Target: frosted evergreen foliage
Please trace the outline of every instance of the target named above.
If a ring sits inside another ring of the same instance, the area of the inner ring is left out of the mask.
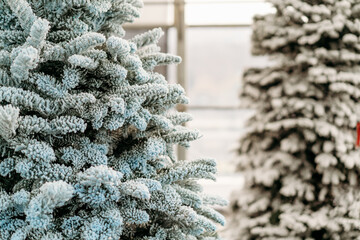
[[[248,128],[241,141],[238,169],[244,173],[246,181],[244,189],[234,194],[231,205],[233,219],[229,225],[230,239],[308,239],[329,239],[333,240],[348,239],[357,239],[360,233],[360,190],[359,183],[360,151],[355,148],[356,125],[360,118],[360,17],[360,0],[270,0],[277,13],[254,17],[253,30],[253,55],[269,55],[274,61],[271,65],[265,68],[252,68],[245,72],[241,97],[246,106],[255,108],[256,112],[248,124]]]
[[[177,144],[185,146],[199,137],[199,132],[181,126],[192,118],[187,115],[173,110],[176,104],[185,104],[189,101],[179,85],[167,83],[163,76],[154,71],[155,66],[179,63],[181,58],[169,54],[161,53],[157,43],[163,32],[159,29],[155,29],[128,40],[124,40],[125,33],[121,26],[137,17],[142,4],[139,0],[76,0],[68,1],[46,0],[0,0],[0,240],[114,240],[125,239],[158,240],[219,239],[215,232],[217,223],[225,224],[223,217],[209,206],[224,203],[218,199],[202,195],[200,185],[195,181],[201,178],[214,179],[216,168],[214,160],[206,159],[192,161],[176,160],[172,148]]]

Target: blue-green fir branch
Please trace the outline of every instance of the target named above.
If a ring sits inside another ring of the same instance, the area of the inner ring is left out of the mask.
[[[90,70],[93,70],[97,68],[99,64],[98,62],[93,60],[92,58],[76,54],[74,54],[67,59],[70,64],[75,67],[78,67]]]
[[[181,126],[177,126],[176,129],[176,131],[170,133],[164,136],[164,140],[168,143],[179,143],[193,141],[199,138],[200,136],[200,132],[197,130],[191,130],[184,128]]]
[[[9,232],[13,232],[17,229],[23,229],[26,225],[25,221],[21,219],[16,219],[23,214],[25,207],[29,204],[30,194],[26,190],[21,190],[11,195],[8,194],[4,191],[0,191],[0,202],[1,218],[2,220],[0,224],[1,228],[0,229],[0,236],[5,239],[5,237],[10,240],[10,236]]]
[[[214,223],[221,222],[221,217],[205,207],[211,201],[204,200],[196,178],[214,178],[215,163],[210,160],[200,160],[193,162],[179,162],[174,155],[174,144],[185,145],[198,137],[198,133],[180,126],[191,119],[188,115],[174,113],[173,108],[176,104],[186,104],[188,100],[182,87],[175,84],[169,84],[162,75],[151,70],[157,65],[179,63],[180,58],[161,53],[157,44],[163,33],[159,28],[127,40],[122,37],[126,34],[121,24],[135,20],[143,4],[141,0],[105,0],[97,1],[78,0],[64,1],[6,0],[4,4],[0,4],[0,133],[0,175],[2,179],[0,186],[0,239],[21,240],[107,240],[111,239],[154,240],[178,239],[183,240],[216,240]]]
[[[51,223],[52,214],[53,210],[57,207],[63,206],[66,202],[72,198],[74,194],[74,188],[70,185],[62,181],[58,181],[56,182],[48,182],[41,186],[39,194],[33,198],[31,200],[25,212],[27,217],[26,218],[32,228],[37,229],[46,229]]]
[[[61,84],[57,83],[57,80],[53,77],[49,75],[46,75],[42,73],[35,73],[29,78],[29,82],[30,82],[36,85],[37,89],[42,93],[48,95],[49,97],[56,98],[61,98],[65,96],[68,92],[66,88]]]
[[[104,144],[100,144],[91,142],[88,138],[81,138],[80,141],[80,149],[86,158],[86,162],[92,166],[107,165],[108,163],[108,156],[107,158],[108,150],[108,146]]]
[[[124,221],[128,224],[132,225],[133,224],[138,225],[145,224],[149,222],[150,218],[149,214],[145,211],[140,209],[138,209],[134,206],[131,206],[129,203],[129,206],[123,206],[120,211],[121,211],[122,216],[124,217]]]
[[[124,67],[119,64],[110,61],[106,59],[100,61],[99,67],[96,69],[95,73],[104,78],[104,80],[112,85],[119,86],[121,86],[124,81],[126,77],[128,72]]]
[[[150,200],[145,202],[142,202],[142,205],[144,205],[146,209],[155,210],[170,215],[174,214],[177,209],[182,205],[182,201],[181,198],[174,188],[169,185],[163,185],[162,190],[158,191],[152,193],[151,196]]]
[[[29,36],[26,41],[29,45],[39,50],[41,50],[45,43],[45,40],[48,32],[50,28],[49,23],[47,20],[42,19],[38,18],[39,19],[36,19],[32,26],[30,30]]]
[[[145,185],[149,191],[151,193],[156,191],[160,191],[162,190],[162,186],[160,182],[152,179],[142,178],[137,178],[135,181],[139,183],[141,183]]]
[[[159,98],[166,95],[169,91],[167,87],[159,84],[143,84],[145,85],[131,86],[130,86],[119,88],[118,92],[119,92],[120,96],[126,99],[128,98],[131,99],[142,98],[146,99],[145,102],[149,102],[154,101]]]
[[[132,196],[132,197],[144,200],[149,200],[150,198],[150,194],[149,190],[145,184],[133,180],[129,180],[121,184],[119,187],[120,192],[125,195]]]
[[[140,8],[144,7],[144,5],[143,1],[139,0],[128,0],[126,1],[125,2],[132,5],[133,7]],[[122,0],[117,0],[115,1],[120,1],[121,3],[125,1]]]
[[[0,66],[10,66],[11,64],[11,62],[10,53],[4,50],[0,50]]]
[[[11,9],[18,18],[22,28],[27,32],[29,32],[32,25],[37,18],[33,12],[28,2],[24,0],[7,0],[6,2]]]
[[[199,235],[207,231],[215,231],[216,229],[216,225],[211,221],[205,217],[202,216],[197,214],[192,208],[184,206],[183,206],[178,209],[173,217],[174,220],[184,225],[189,229],[186,230],[193,232],[194,236]]]
[[[27,159],[21,159],[19,158],[15,166],[15,171],[25,180],[31,180],[31,184],[35,179],[46,182],[51,181],[57,181],[61,180],[67,182],[71,180],[74,173],[73,168],[69,167],[62,164],[51,164],[47,162],[35,162],[31,160]],[[15,184],[14,189],[17,188]],[[17,186],[20,188],[22,186]]]
[[[149,105],[150,110],[153,112],[157,113],[162,114],[172,107],[176,105],[177,104],[186,104],[188,103],[188,99],[185,95],[184,89],[179,85],[177,84],[169,84],[167,93],[163,95],[154,96],[153,98],[149,98],[144,104]]]
[[[159,115],[152,115],[150,123],[150,125],[156,127],[154,128],[165,130],[163,131],[168,131],[174,128],[174,126],[171,121],[167,117]]]
[[[2,4],[0,8],[0,13],[1,11],[0,18],[2,23],[1,28],[1,29],[8,30],[12,30],[16,29],[19,30],[23,30],[21,27],[17,17],[15,15],[7,4]]]
[[[110,111],[119,114],[124,114],[125,112],[125,104],[126,104],[123,98],[119,97],[116,95],[107,95],[109,96],[104,96],[106,97],[102,99],[106,102],[105,105],[107,105],[110,109]]]
[[[124,125],[125,121],[125,119],[122,114],[112,114],[108,116],[104,119],[104,123],[103,126],[107,129],[111,131],[114,131],[120,128]]]
[[[64,89],[72,89],[76,87],[81,81],[81,77],[82,79],[81,73],[79,70],[69,67],[65,67],[63,73],[62,81]]]
[[[72,39],[87,32],[89,32],[90,28],[88,24],[84,22],[84,19],[80,19],[78,14],[77,15],[70,18],[66,18],[64,19],[59,21],[58,25],[60,28],[60,30],[53,31],[54,35],[53,36],[49,36],[48,40],[55,42],[60,42],[67,39]],[[59,38],[55,39],[56,35]]]
[[[158,84],[162,84],[166,85],[167,83],[167,81],[164,76],[158,73],[154,72],[153,72],[149,74],[149,78],[150,77],[148,82],[151,83]]]
[[[139,12],[138,8],[140,8],[142,7],[142,3],[139,1],[124,1],[120,4],[118,4],[114,5],[112,13],[110,13],[109,17],[115,18],[119,19],[117,21],[121,24],[125,23],[126,22],[133,22],[135,18],[139,17]]]
[[[189,162],[182,162],[176,163],[172,166],[166,169],[162,170],[156,178],[163,183],[169,184],[188,179],[199,179],[203,178],[208,179],[215,180],[216,166],[216,162],[211,159],[203,159]]]
[[[71,164],[75,170],[79,170],[86,164],[88,159],[87,158],[83,152],[77,149],[75,149],[71,147],[67,147],[60,150],[61,156],[61,160],[62,160],[67,164]]]
[[[80,132],[84,132],[87,126],[83,119],[73,116],[64,116],[58,117],[50,121],[46,119],[34,116],[26,116],[20,118],[18,131],[22,134],[29,135],[35,133],[40,133],[46,135],[62,135],[70,133]]]
[[[217,223],[221,224],[223,227],[225,224],[225,220],[224,216],[223,216],[218,212],[214,210],[214,209],[207,206],[203,206],[201,207],[196,209],[196,212],[207,218],[212,220]]]
[[[139,49],[145,46],[153,44],[157,44],[159,40],[163,35],[165,33],[160,29],[162,28],[156,28],[147,32],[136,36],[129,41],[136,43],[137,49]]]
[[[97,240],[114,239],[119,239],[122,233],[124,220],[121,213],[118,209],[112,208],[103,211],[98,214],[98,216],[89,217],[89,220],[86,220],[83,226],[81,227],[83,231],[81,235],[81,239]],[[64,225],[64,230],[68,230],[70,227],[74,228],[70,225],[69,227],[65,226]],[[77,232],[75,228],[73,232]],[[76,223],[77,226],[80,223]]]
[[[197,182],[198,181],[191,179],[187,179],[189,180],[182,181],[178,183],[177,184],[182,187],[192,191],[195,192],[200,193],[204,190],[203,189],[202,185]],[[202,197],[203,203],[207,205],[205,197]]]
[[[0,69],[0,85],[2,86],[6,86],[13,87],[18,85],[18,81],[13,79],[10,75],[10,72],[9,72],[4,69]]]
[[[53,113],[57,113],[60,114],[65,112],[70,109],[79,110],[79,112],[82,112],[84,107],[95,102],[95,98],[92,94],[86,93],[81,93],[77,94],[71,95],[66,95],[64,98],[58,99],[52,102],[56,107],[54,108],[55,112]],[[51,109],[49,112],[47,108],[47,113],[51,113]]]
[[[149,73],[142,68],[138,68],[138,69],[131,71],[130,70],[128,76],[131,81],[132,82],[140,84],[148,83],[151,79],[151,77]]]
[[[78,29],[64,30],[60,30],[49,32],[47,36],[47,40],[58,43],[58,42],[62,42],[67,40],[69,39],[73,39],[82,35],[83,33],[88,32],[87,24],[85,29]]]
[[[126,33],[121,23],[122,22],[126,21],[126,19],[121,19],[123,20],[119,20],[119,22],[117,22],[109,23],[102,27],[102,30],[105,36],[108,37],[110,36],[123,37],[127,34]],[[111,34],[108,33],[110,32]]]
[[[155,53],[159,53],[161,50],[162,49],[158,46],[154,44],[152,44],[141,48],[138,50],[137,50],[136,54],[142,59],[144,57]]]
[[[187,122],[191,121],[193,119],[191,114],[183,112],[175,112],[173,113],[169,113],[165,116],[172,122],[173,125],[180,125]]]
[[[7,105],[5,106],[0,106],[0,135],[3,139],[8,140],[16,135],[16,131],[19,125],[19,115],[20,111],[19,108],[14,107],[11,105]]]
[[[119,60],[126,58],[130,53],[131,49],[129,42],[121,38],[112,36],[107,39],[106,44],[107,48],[109,52],[112,56],[115,62],[116,61],[119,56]]]
[[[190,190],[182,187],[178,185],[175,185],[173,186],[181,198],[182,202],[185,206],[187,206],[198,209],[199,208],[200,208],[203,203],[202,199],[201,198],[197,193]]]
[[[146,70],[152,70],[157,66],[163,65],[178,64],[181,62],[181,58],[177,56],[171,55],[173,54],[156,53],[152,53],[141,58],[141,60],[143,64],[143,68]]]
[[[120,199],[121,195],[119,188],[123,174],[112,169],[104,165],[100,165],[98,166],[90,168],[84,172],[81,172],[77,174],[78,183],[75,186],[75,191],[80,201],[88,204],[91,206],[99,206],[107,201],[111,200],[116,202]],[[94,194],[90,193],[94,192]]]
[[[40,142],[36,140],[30,140],[25,148],[20,151],[22,153],[26,156],[26,158],[33,161],[44,162],[52,162],[56,160],[55,154],[51,146],[44,142]]]
[[[222,198],[218,196],[214,196],[204,195],[203,198],[202,198],[205,205],[213,205],[224,206],[228,205],[228,201],[227,201]]]
[[[124,65],[125,68],[131,71],[135,71],[141,69],[142,67],[142,63],[140,59],[136,56],[134,55],[130,55],[122,59],[121,60],[121,64]]]
[[[117,159],[115,164],[124,162],[128,163],[130,167],[132,170],[139,169],[140,169],[146,166],[146,162],[158,156],[164,152],[165,148],[165,144],[163,140],[159,138],[151,138],[147,140],[147,141],[134,146],[133,148],[127,151],[123,152],[123,153],[120,158]],[[122,170],[117,167],[120,167],[115,165],[115,169],[119,169],[120,172]]]
[[[145,109],[142,108],[137,112],[132,115],[129,119],[129,123],[137,129],[141,131],[145,131],[151,118],[151,115],[149,111]]]
[[[108,58],[107,54],[104,50],[96,49],[90,49],[86,51],[81,54],[82,55],[90,58],[94,60],[94,61],[103,60],[107,59]]]
[[[75,239],[75,238],[80,236],[80,234],[78,230],[79,229],[81,228],[83,223],[84,223],[84,219],[82,217],[78,216],[70,216],[72,217],[67,217],[62,220],[61,227],[61,231],[64,235],[65,236],[70,239]]]
[[[20,82],[24,80],[28,79],[30,70],[35,68],[36,67],[39,60],[38,50],[37,49],[30,46],[31,47],[26,47],[21,49],[12,63],[10,69],[13,78]]]
[[[127,98],[126,100],[126,104],[125,111],[123,115],[126,118],[128,118],[135,114],[142,109],[142,105],[144,101],[144,99],[140,97],[138,98],[133,99],[131,98]]]
[[[6,158],[0,162],[0,175],[3,177],[8,176],[13,170],[14,172],[15,166],[15,160],[12,158]]]
[[[106,155],[107,155],[108,151],[107,145],[92,143],[91,144],[90,140],[85,138],[80,140],[79,144],[79,148],[67,147],[61,148],[59,152],[61,156],[61,160],[68,164],[72,164],[73,168],[78,170],[82,168],[85,164],[89,164],[90,166],[94,166],[105,165],[108,163],[108,159]]]
[[[101,34],[97,33],[87,33],[83,35],[72,40],[64,45],[65,55],[65,56],[69,56],[74,54],[78,54],[83,52],[94,47],[102,45],[106,41],[105,37]]]
[[[103,125],[104,118],[108,115],[108,107],[104,107],[101,101],[97,101],[97,102],[90,106],[86,114],[87,120],[88,118],[91,122],[94,129],[100,129]]]
[[[105,38],[102,34],[96,33],[87,33],[74,39],[67,43],[65,43],[63,47],[59,45],[56,45],[45,50],[44,55],[44,60],[48,61],[52,60],[53,61],[57,61],[64,60],[72,55],[76,54],[80,54],[91,48],[93,48],[102,44],[105,42]]]
[[[63,238],[61,234],[59,233],[58,233],[49,232],[45,234],[40,240],[62,240]]]
[[[9,50],[13,47],[16,47],[22,44],[26,41],[26,36],[27,36],[23,31],[15,30],[0,30],[0,49],[2,49],[5,51]]]
[[[45,115],[49,115],[60,114],[70,109],[80,109],[86,104],[90,104],[95,102],[95,99],[93,95],[85,93],[81,93],[76,95],[68,95],[63,98],[54,101],[42,98],[38,94],[18,88],[8,87],[0,87],[0,102],[6,102],[10,103],[15,106],[22,107],[26,107],[31,110],[36,111],[40,113]]]

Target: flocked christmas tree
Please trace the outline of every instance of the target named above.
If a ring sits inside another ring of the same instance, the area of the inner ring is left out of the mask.
[[[238,169],[244,173],[246,181],[243,191],[235,192],[231,205],[233,216],[229,229],[232,233],[231,239],[356,239],[360,234],[360,151],[355,148],[356,123],[359,119],[360,77],[360,0],[270,0],[277,13],[254,17],[254,29],[252,38],[254,55],[271,55],[274,64],[266,68],[250,69],[245,72],[242,101],[257,110],[254,116],[249,122],[247,131],[241,141]]]
[[[213,179],[216,168],[213,160],[203,159],[189,162],[176,160],[172,151],[174,143],[188,146],[188,142],[198,138],[198,132],[180,126],[191,119],[188,115],[170,110],[177,104],[184,104],[188,101],[181,86],[168,84],[163,76],[153,71],[155,66],[180,62],[180,58],[159,52],[158,41],[163,33],[158,28],[128,40],[123,39],[125,33],[121,26],[124,22],[131,22],[137,15],[142,3],[138,0],[0,0],[0,152],[0,240],[97,240],[140,239],[149,240],[184,239],[217,239],[215,232],[215,222],[224,223],[223,217],[208,206],[212,204],[224,204],[221,200],[203,195],[196,179],[203,178]]]

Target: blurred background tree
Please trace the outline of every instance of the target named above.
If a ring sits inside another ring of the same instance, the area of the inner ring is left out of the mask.
[[[252,52],[256,55],[265,55],[273,57],[273,65],[265,68],[251,68],[244,73],[241,100],[244,105],[256,109],[256,113],[249,121],[239,149],[240,157],[238,168],[245,176],[245,188],[233,195],[231,206],[233,217],[228,227],[229,239],[354,239],[359,236],[360,212],[360,193],[359,182],[360,152],[355,147],[356,124],[359,119],[360,47],[359,37],[360,33],[360,5],[358,1],[348,0],[321,0],[317,1],[297,0],[270,0],[276,9],[276,13],[256,16],[254,20],[252,40]]]

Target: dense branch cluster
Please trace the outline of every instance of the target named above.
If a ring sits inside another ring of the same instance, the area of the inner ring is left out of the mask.
[[[124,39],[123,23],[133,21],[143,4],[138,0],[0,0],[0,200],[0,240],[96,240],[141,239],[145,240],[190,239],[217,239],[215,223],[225,224],[223,217],[208,206],[216,204],[224,204],[223,200],[203,195],[196,179],[202,178],[213,179],[217,168],[213,159],[202,159],[188,162],[176,159],[173,152],[174,144],[186,145],[199,137],[199,133],[181,126],[192,118],[188,115],[171,110],[177,104],[186,104],[188,100],[180,86],[168,84],[164,77],[154,71],[155,66],[180,63],[180,58],[169,54],[161,53],[157,43],[162,34],[161,29],[155,29],[128,40]]]

